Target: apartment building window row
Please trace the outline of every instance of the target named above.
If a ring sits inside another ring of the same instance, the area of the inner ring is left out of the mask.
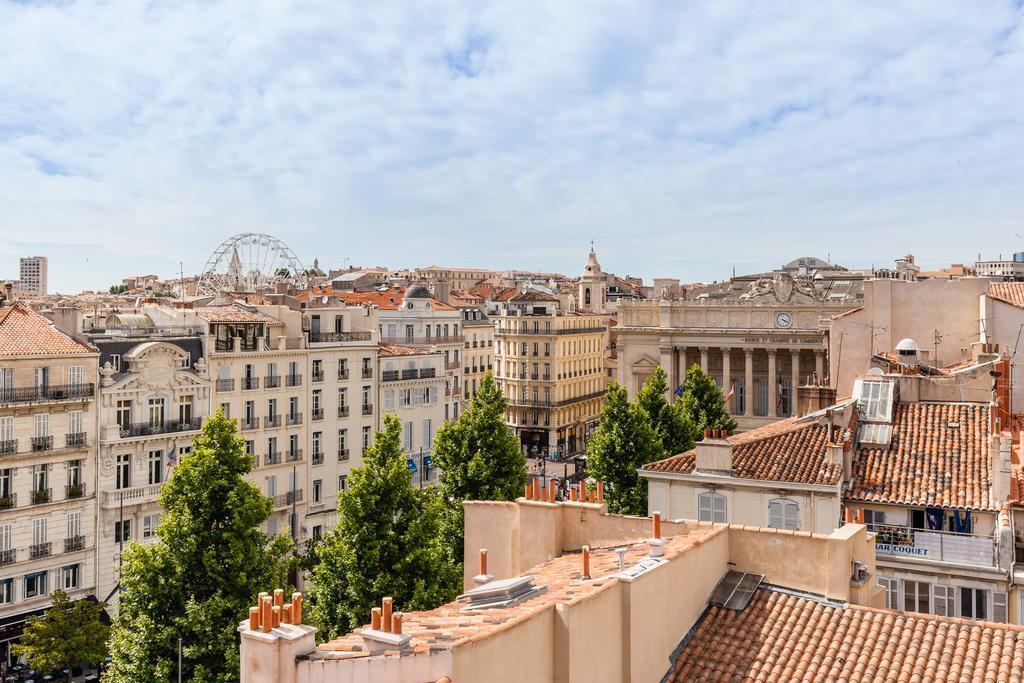
[[[898,610],[1005,623],[1008,619],[1007,604],[1007,592],[977,586],[940,584],[918,579],[904,579],[893,577],[878,577],[878,583],[884,590],[886,607]]]

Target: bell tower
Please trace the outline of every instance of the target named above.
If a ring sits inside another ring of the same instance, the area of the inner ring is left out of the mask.
[[[591,246],[586,264],[580,278],[578,296],[578,307],[580,311],[603,314],[607,312],[607,280],[598,261],[593,245],[591,240]]]

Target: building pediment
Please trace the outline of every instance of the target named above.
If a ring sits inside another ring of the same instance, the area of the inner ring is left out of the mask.
[[[653,371],[659,365],[658,361],[646,355],[633,362],[631,367],[637,370],[641,370],[648,369]]]

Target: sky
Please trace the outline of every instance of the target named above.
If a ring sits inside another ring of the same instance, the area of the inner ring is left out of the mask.
[[[606,272],[703,281],[774,268],[798,256],[813,255],[853,267],[887,264],[909,252],[926,268],[1024,250],[1024,68],[1024,3],[1007,0],[847,2],[505,2],[137,2],[0,2],[0,278],[17,277],[19,255],[48,255],[51,290],[71,292],[108,286],[127,274],[199,272],[220,242],[239,232],[267,232],[285,241],[307,265],[317,257],[322,268],[361,265],[514,268],[580,273],[592,239]]]

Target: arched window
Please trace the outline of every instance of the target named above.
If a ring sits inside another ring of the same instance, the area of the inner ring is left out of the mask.
[[[584,299],[585,305],[591,305],[591,292],[590,288],[584,288]]]
[[[799,506],[797,502],[789,499],[781,498],[769,500],[768,509],[769,515],[768,526],[772,528],[792,530],[799,530]]]
[[[719,493],[707,492],[698,495],[698,521],[722,522],[721,523],[727,522],[727,501],[725,496]]]

